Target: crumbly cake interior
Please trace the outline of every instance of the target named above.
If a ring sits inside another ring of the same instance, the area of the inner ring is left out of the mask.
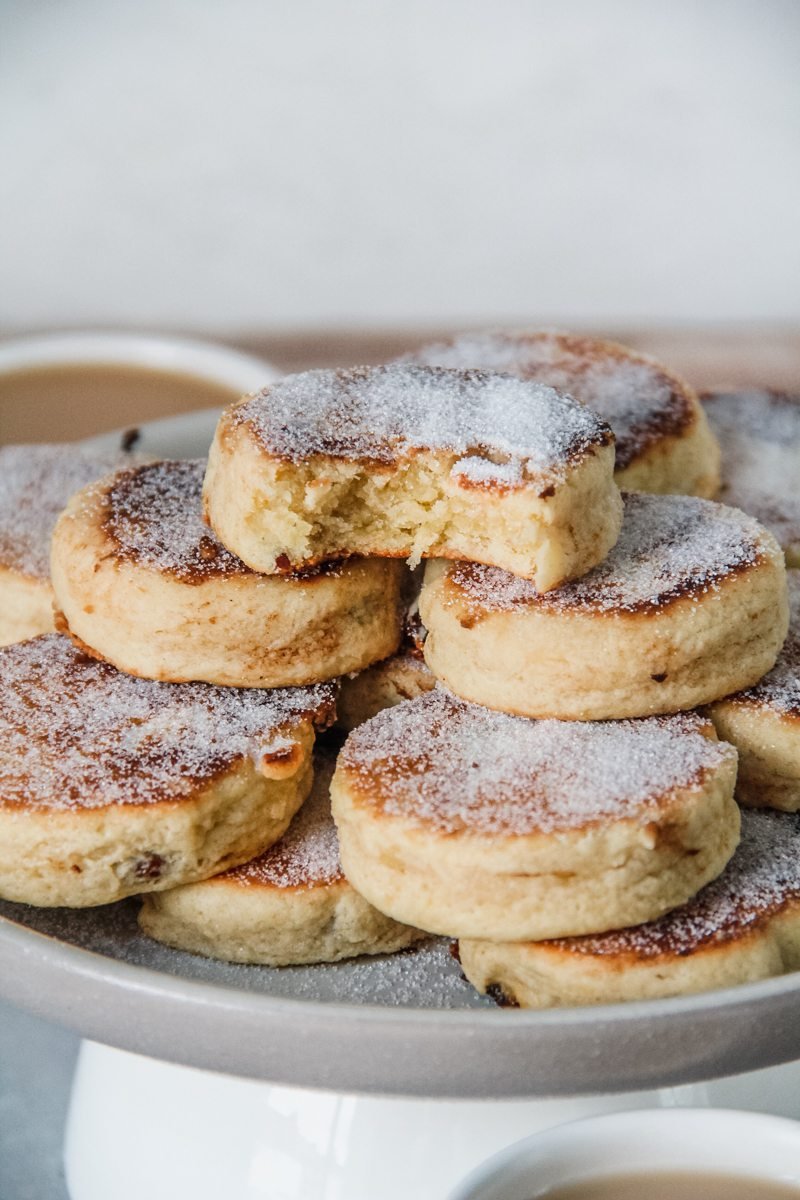
[[[709,724],[694,714],[605,722],[535,721],[496,712],[460,700],[440,688],[410,702],[388,709],[351,733],[339,758],[354,787],[360,787],[385,813],[421,822],[447,834],[467,829],[487,833],[522,834],[577,829],[606,820],[657,811],[675,790],[699,786],[706,774],[736,755],[732,747],[708,738]]]
[[[695,593],[704,594],[741,569],[754,566],[765,554],[763,531],[755,520],[734,509],[694,497],[624,493],[624,515],[620,537],[604,561],[581,578],[541,595],[530,582],[495,568],[463,561],[450,568],[449,576],[461,599],[482,609],[503,612],[525,604],[562,610],[577,609],[590,612],[638,612],[656,609],[675,599]]]
[[[545,545],[545,533],[530,517],[530,510],[505,509],[495,514],[490,528],[479,519],[481,510],[473,502],[469,491],[448,491],[443,485],[443,472],[435,461],[425,458],[411,459],[400,472],[374,473],[351,461],[325,464],[323,483],[314,464],[298,464],[289,472],[279,472],[277,485],[261,495],[256,490],[248,524],[258,538],[263,527],[271,540],[285,548],[283,569],[291,570],[291,563],[320,560],[348,553],[369,554],[377,546],[416,565],[422,556],[441,551],[450,541],[468,534],[474,558],[509,557],[509,548],[523,546],[529,557]]]
[[[800,815],[759,809],[742,809],[742,840],[721,876],[708,884],[689,902],[653,922],[600,935],[589,935],[568,939],[555,939],[546,943],[575,953],[597,956],[632,954],[643,960],[664,954],[685,955],[703,947],[736,939],[785,909],[787,905],[800,902]]]
[[[616,469],[626,469],[647,447],[665,437],[680,437],[696,420],[690,395],[684,385],[655,361],[612,343],[550,331],[488,331],[467,333],[432,344],[403,357],[402,361],[449,368],[471,368],[508,373],[566,392],[588,406],[613,428],[616,440]]]
[[[225,688],[200,683],[164,684],[132,677],[80,653],[68,638],[52,634],[0,649],[0,802],[2,806],[46,810],[101,808],[111,804],[148,804],[192,794],[200,780],[209,779],[240,759],[278,758],[293,748],[292,728],[309,719],[325,725],[331,718],[335,695],[334,684],[268,690]]]
[[[80,489],[131,461],[131,457],[120,451],[99,451],[71,444],[44,445],[14,445],[0,448],[0,563],[32,578],[45,580],[49,578],[50,541],[57,518],[71,496]]]

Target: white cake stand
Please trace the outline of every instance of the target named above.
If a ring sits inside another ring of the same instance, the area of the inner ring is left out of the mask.
[[[282,1200],[441,1200],[464,1174],[489,1154],[535,1130],[572,1117],[619,1108],[712,1103],[800,1116],[800,1066],[758,1069],[800,1057],[800,974],[692,997],[542,1013],[498,1009],[472,992],[445,942],[435,941],[399,956],[319,967],[273,969],[229,966],[163,948],[138,933],[134,900],[105,908],[70,912],[0,903],[0,995],[21,1007],[74,1029],[85,1037],[74,1088],[67,1138],[67,1169],[71,1200],[140,1200],[144,1188],[150,1200],[191,1194],[197,1200],[226,1196]]]
[[[692,997],[539,1013],[499,1009],[470,989],[444,941],[389,958],[283,970],[225,965],[167,949],[139,934],[134,901],[96,910],[46,910],[0,902],[0,995],[22,1008],[78,1031],[84,1038],[68,1122],[66,1160],[71,1200],[160,1200],[191,1195],[193,1199],[351,1200],[442,1200],[461,1177],[491,1153],[528,1133],[572,1117],[624,1107],[713,1103],[800,1116],[800,1067],[791,1063],[800,1057],[800,974]],[[201,413],[144,426],[142,449],[165,457],[203,454],[214,429],[215,414]]]

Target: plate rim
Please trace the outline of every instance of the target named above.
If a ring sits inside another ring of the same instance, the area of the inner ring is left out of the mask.
[[[669,1087],[789,1061],[800,1056],[800,1025],[768,1021],[766,1034],[743,1047],[740,1040],[760,1017],[796,1014],[800,1006],[800,972],[692,995],[605,1005],[537,1010],[421,1008],[277,996],[179,975],[125,961],[30,928],[7,917],[0,917],[0,992],[3,998],[90,1038],[129,1051],[197,1068],[292,1085],[369,1094],[466,1098],[563,1096]],[[679,1048],[694,1041],[697,1033],[716,1031],[719,1044],[697,1047],[687,1056]],[[641,1060],[642,1050],[668,1035],[669,1045],[653,1059]],[[253,1054],[251,1038],[264,1039]]]

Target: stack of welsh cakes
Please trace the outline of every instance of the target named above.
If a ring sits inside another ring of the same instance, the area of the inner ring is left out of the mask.
[[[132,462],[73,494],[54,527],[50,570],[56,630],[0,650],[0,895],[29,904],[86,906],[141,894],[144,931],[170,945],[230,960],[278,965],[390,952],[430,934],[456,938],[464,971],[477,988],[509,1003],[537,1006],[674,994],[770,975],[800,966],[800,590],[794,582],[791,632],[783,548],[756,518],[712,500],[720,484],[719,446],[692,389],[658,364],[609,343],[550,333],[494,333],[454,338],[390,365],[289,376],[223,412],[208,462]],[[18,498],[31,447],[0,451],[0,517],[18,532],[36,506],[36,488]],[[800,405],[795,407],[788,451],[800,446]],[[6,577],[25,574],[0,552]]]

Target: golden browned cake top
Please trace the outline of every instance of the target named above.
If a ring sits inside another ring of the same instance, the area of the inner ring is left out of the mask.
[[[552,611],[598,613],[628,613],[658,611],[670,603],[688,597],[699,598],[736,575],[761,563],[769,552],[769,538],[758,522],[737,510],[695,497],[628,493],[624,496],[624,513],[620,537],[604,561],[581,578],[544,593],[538,593],[533,584],[500,569],[461,561],[447,568],[447,594],[479,619],[483,613],[508,611],[525,607]]]
[[[253,574],[245,564],[223,546],[202,520],[202,487],[206,464],[205,460],[163,461],[122,471],[104,485],[104,528],[115,544],[117,557],[160,572],[174,575],[187,583],[214,577]]]
[[[296,463],[319,455],[386,465],[423,450],[457,455],[451,474],[467,485],[510,488],[542,482],[547,485],[562,481],[569,466],[613,440],[607,425],[572,398],[540,384],[476,370],[446,370],[426,366],[398,365],[310,371],[281,379],[229,411],[234,423],[249,425],[269,455]]]
[[[330,783],[335,766],[335,754],[317,750],[314,757],[314,781],[311,793],[281,839],[261,855],[240,866],[231,869],[215,877],[219,881],[247,888],[307,889],[327,886],[344,878],[339,858],[339,845],[337,831],[331,814]]]
[[[772,670],[752,687],[727,698],[742,703],[765,706],[779,715],[800,718],[800,568],[787,571],[790,611],[789,631],[776,663]]]
[[[131,458],[120,451],[100,451],[72,444],[14,445],[0,448],[0,564],[34,579],[48,580],[51,536],[57,517],[75,492],[119,467]]]
[[[525,380],[533,380],[569,394],[589,407],[612,428],[616,441],[616,465],[619,470],[628,467],[648,449],[665,438],[683,436],[696,422],[696,400],[689,386],[652,359],[609,341],[549,331],[491,331],[465,333],[424,347],[400,360],[452,368],[472,368],[509,373]]]
[[[293,749],[292,731],[309,719],[322,725],[331,719],[336,690],[332,684],[267,690],[226,688],[200,683],[167,684],[131,677],[78,651],[67,637],[51,634],[0,649],[0,806],[34,810],[98,809],[111,805],[139,805],[190,798],[200,782],[212,779],[242,760],[280,759]]]
[[[621,962],[667,956],[686,956],[698,951],[746,937],[789,906],[800,904],[800,814],[778,812],[765,809],[742,809],[741,841],[734,855],[721,875],[702,889],[692,900],[656,921],[610,933],[552,940],[541,944],[579,954],[603,957],[619,957]]]
[[[710,392],[702,395],[702,402],[722,450],[722,485],[719,498],[754,515],[770,529],[784,550],[800,554],[800,397],[774,391],[753,389],[739,392]]]
[[[699,787],[709,773],[737,756],[733,747],[707,738],[708,724],[695,714],[606,722],[567,722],[519,718],[464,702],[440,688],[378,714],[349,735],[339,760],[360,800],[389,815],[404,818],[446,834],[463,831],[482,834],[521,835],[579,829],[610,821],[645,821],[656,816],[677,790]]]
[[[104,509],[103,527],[114,544],[117,558],[160,573],[174,576],[184,583],[200,583],[213,578],[237,576],[259,577],[222,545],[202,519],[202,487],[207,460],[168,460],[135,467],[119,472],[112,480],[103,482],[101,489]],[[282,580],[312,580],[339,570],[337,563],[326,563],[305,572],[282,576]],[[86,499],[91,499],[96,489],[91,489]]]

